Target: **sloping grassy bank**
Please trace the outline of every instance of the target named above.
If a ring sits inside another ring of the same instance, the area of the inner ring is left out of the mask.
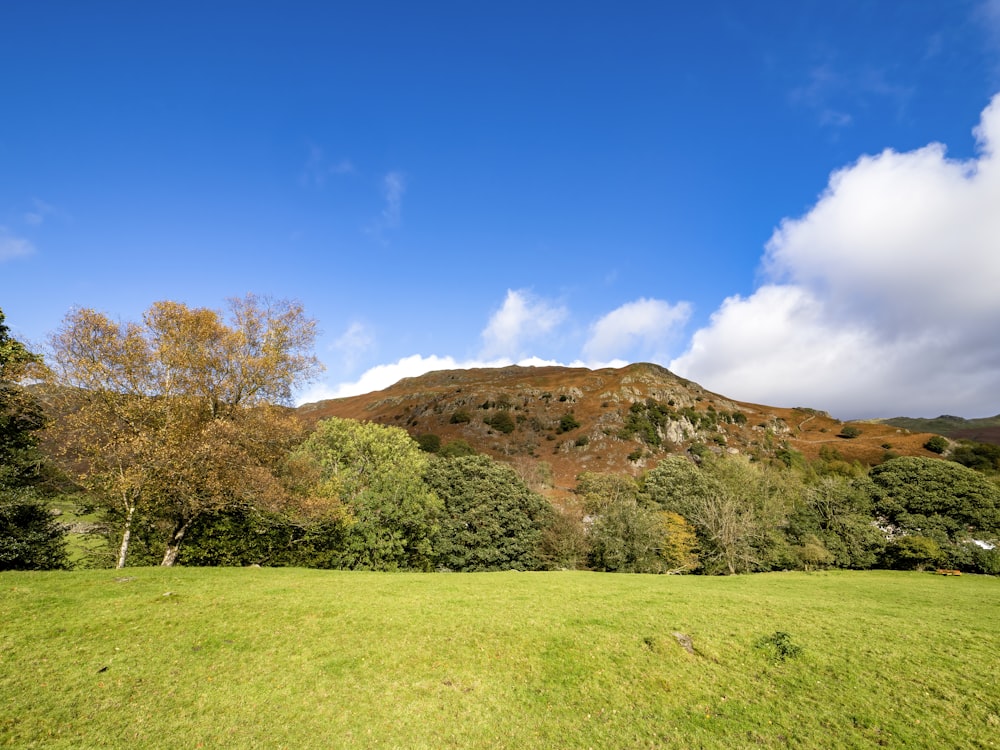
[[[1000,746],[1000,578],[883,572],[786,573],[722,578],[635,576],[591,573],[379,574],[289,569],[177,569],[0,574],[0,745],[30,748],[428,748],[869,747],[983,748]],[[684,649],[673,633],[690,637],[694,654]]]

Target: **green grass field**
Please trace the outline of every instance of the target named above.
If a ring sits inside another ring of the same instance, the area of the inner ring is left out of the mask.
[[[885,572],[793,573],[711,578],[583,573],[379,574],[289,569],[138,569],[0,574],[0,745],[22,748],[727,748],[1000,747],[1000,580],[996,578]],[[757,645],[781,630],[802,652],[782,660],[775,648]],[[690,636],[694,654],[683,649],[674,633]]]

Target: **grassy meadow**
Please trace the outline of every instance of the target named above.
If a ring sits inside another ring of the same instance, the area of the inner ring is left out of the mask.
[[[681,577],[585,573],[387,574],[291,569],[136,569],[0,574],[0,745],[21,748],[728,748],[756,747],[837,748],[1000,748],[1000,578],[881,571],[765,574],[731,577]],[[690,638],[691,654],[673,634]]]

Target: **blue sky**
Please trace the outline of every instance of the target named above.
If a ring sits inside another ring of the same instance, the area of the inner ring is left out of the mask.
[[[736,399],[830,410],[836,417],[992,415],[1000,405],[1000,99],[1000,1],[803,2],[259,2],[38,2],[0,7],[0,304],[15,335],[39,345],[75,305],[134,320],[155,300],[169,299],[216,308],[247,292],[299,299],[323,330],[316,350],[328,369],[300,398],[308,400],[372,390],[432,368],[539,361],[595,366],[648,359]]]

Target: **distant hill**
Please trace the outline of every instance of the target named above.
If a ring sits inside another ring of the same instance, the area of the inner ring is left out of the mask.
[[[501,368],[439,371],[403,380],[380,392],[304,405],[297,410],[307,420],[339,416],[404,427],[412,436],[436,435],[442,444],[463,439],[475,449],[511,463],[530,484],[551,497],[571,490],[579,473],[589,471],[640,474],[669,453],[693,449],[775,456],[792,449],[813,460],[824,449],[837,452],[846,460],[872,465],[882,462],[890,450],[893,454],[934,456],[922,447],[931,435],[886,423],[852,422],[861,434],[852,440],[837,436],[845,424],[809,407],[783,408],[740,402],[712,392],[657,365],[641,363],[615,369],[516,366]]]
[[[942,415],[936,418],[918,418],[900,417],[878,420],[882,423],[917,432],[926,432],[938,434],[953,439],[965,439],[1000,445],[1000,415],[984,418],[969,419],[948,415]]]

